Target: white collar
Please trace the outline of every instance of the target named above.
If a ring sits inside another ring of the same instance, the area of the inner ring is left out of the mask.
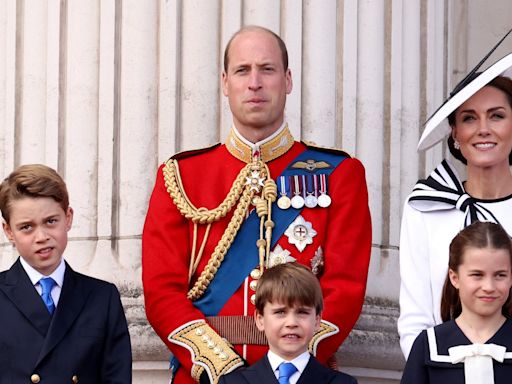
[[[286,360],[279,356],[275,353],[269,350],[267,354],[268,359],[272,369],[275,373],[281,363],[286,362],[290,362],[294,364],[300,374],[301,375],[308,363],[311,356],[307,350],[297,357],[290,361]]]
[[[31,281],[34,286],[39,283],[39,280],[44,277],[51,277],[56,283],[60,287],[62,287],[66,266],[63,258],[62,257],[58,267],[57,267],[53,273],[48,276],[43,275],[29,264],[20,256],[20,260],[21,264]]]

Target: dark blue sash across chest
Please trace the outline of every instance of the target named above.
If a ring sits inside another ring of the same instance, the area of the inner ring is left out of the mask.
[[[226,255],[214,278],[201,298],[194,302],[194,306],[200,310],[206,316],[213,316],[217,315],[229,299],[233,295],[253,269],[259,264],[258,253],[256,242],[259,238],[260,219],[253,210],[241,227]],[[280,176],[310,175],[313,173],[330,175],[347,156],[342,153],[330,152],[309,148],[300,154],[288,165]],[[271,248],[273,248],[285,231],[303,209],[279,209],[275,202],[272,207],[272,219],[275,224],[273,231]],[[292,165],[309,160],[328,163],[329,167],[317,169],[296,168]]]

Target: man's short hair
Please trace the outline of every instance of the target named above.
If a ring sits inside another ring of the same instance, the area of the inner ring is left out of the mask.
[[[284,42],[281,37],[269,29],[260,26],[256,26],[252,25],[253,26],[247,26],[242,28],[233,35],[228,42],[225,49],[224,54],[224,72],[227,73],[229,64],[229,52],[231,44],[235,37],[236,37],[244,32],[254,30],[260,30],[268,33],[272,35],[277,41],[282,55],[282,59],[284,71],[287,71],[288,67],[288,54],[286,46]]]
[[[54,199],[66,212],[69,206],[69,197],[65,182],[56,171],[46,165],[38,164],[23,165],[14,170],[0,185],[0,210],[3,218],[8,224],[10,219],[10,211],[12,202],[26,197],[33,198],[45,197]]]
[[[306,267],[296,262],[290,262],[277,265],[266,270],[258,282],[255,300],[255,306],[258,313],[263,314],[265,304],[277,302],[292,307],[297,305],[301,306],[314,307],[317,315],[321,313],[323,309],[323,299],[321,287],[319,282],[315,275]]]

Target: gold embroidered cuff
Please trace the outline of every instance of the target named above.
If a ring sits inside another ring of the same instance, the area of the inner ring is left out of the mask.
[[[313,337],[308,346],[309,352],[316,356],[317,347],[319,342],[324,339],[338,333],[340,329],[334,324],[322,319],[320,323],[320,326],[313,336]]]
[[[243,365],[243,360],[234,352],[229,344],[222,338],[203,320],[197,320],[185,324],[171,333],[168,337],[169,341],[184,347],[190,351],[193,364],[191,375],[197,382],[205,369],[212,383],[217,383],[221,375],[229,372]]]

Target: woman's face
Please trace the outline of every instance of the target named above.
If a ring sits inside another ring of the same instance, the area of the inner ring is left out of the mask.
[[[503,167],[508,169],[509,161],[509,155],[512,150],[512,109],[505,93],[493,86],[485,86],[458,108],[455,114],[455,123],[452,130],[452,136],[460,145],[460,150],[467,161],[468,166],[486,168]]]

